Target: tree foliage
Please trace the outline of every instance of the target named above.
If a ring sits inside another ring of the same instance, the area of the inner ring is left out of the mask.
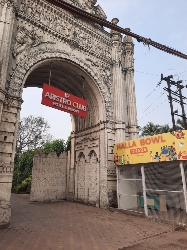
[[[17,186],[19,184],[24,180],[30,176],[32,172],[33,161],[33,157],[34,157],[36,151],[32,150],[24,153],[18,158],[16,160],[14,166],[13,181],[12,183],[13,187]]]
[[[163,125],[155,124],[151,122],[148,122],[148,124],[142,128],[141,127],[141,132],[140,136],[142,137],[147,136],[151,136],[153,135],[165,133],[171,132],[174,130],[167,124]],[[178,119],[176,123],[176,126],[177,130],[184,130],[184,125],[183,120],[179,119]]]
[[[67,152],[71,150],[71,136],[69,136],[66,142],[65,147],[65,151]]]
[[[147,122],[149,123],[141,129],[141,136],[151,136],[157,134],[161,133],[160,132],[160,125],[156,124],[156,125],[151,122]]]
[[[48,154],[53,151],[56,152],[57,156],[60,156],[61,153],[65,151],[65,143],[63,139],[59,140],[55,140],[51,142],[47,142],[44,146],[43,148],[43,152],[46,154]]]
[[[18,128],[18,132],[16,144],[16,153],[18,154],[22,154],[22,153],[30,150],[34,150],[37,148],[41,148],[47,141],[51,141],[52,137],[48,131],[49,131],[50,127],[47,121],[45,121],[43,117],[39,117],[30,116],[23,118],[22,118],[19,123]]]
[[[184,123],[182,119],[178,119],[176,123],[176,126],[177,130],[185,130],[184,125]]]
[[[172,132],[172,128],[170,128],[168,124],[167,124],[160,126],[160,134],[165,133]]]

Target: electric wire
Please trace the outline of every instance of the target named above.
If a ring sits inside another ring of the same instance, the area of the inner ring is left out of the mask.
[[[137,120],[139,121],[148,115],[155,110],[160,106],[168,100],[166,99],[162,102],[149,112],[143,116],[139,119]]]
[[[158,87],[159,87],[161,82],[158,82],[156,86],[153,90],[153,91],[152,91],[144,98],[142,102],[138,104],[137,108],[139,108],[144,101],[153,93],[154,93],[154,91],[156,91]]]
[[[153,102],[151,103],[153,104],[151,104],[144,110],[142,114],[143,114],[156,102],[165,94],[163,93]]]
[[[178,73],[173,76],[177,76],[187,72],[187,71],[183,71],[183,72]]]
[[[141,73],[145,74],[159,77],[159,75],[155,75],[155,74],[144,72],[135,70],[135,72]]]

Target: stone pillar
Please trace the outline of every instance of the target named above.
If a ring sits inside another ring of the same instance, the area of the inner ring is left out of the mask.
[[[125,114],[124,83],[124,79],[122,71],[122,38],[121,34],[115,31],[111,30],[112,48],[113,76],[113,94],[114,114],[115,132],[116,130],[115,137],[115,143],[119,143],[120,142],[125,141],[125,118],[126,120]],[[116,18],[114,18],[113,20],[112,18],[112,23],[116,24],[120,21]]]
[[[7,225],[10,221],[11,211],[10,199],[11,195],[12,179],[14,164],[15,148],[17,131],[19,119],[20,109],[22,103],[21,99],[17,98],[9,97],[6,96],[3,106],[0,125],[0,227]]]
[[[107,208],[109,206],[108,195],[107,176],[107,165],[108,161],[107,146],[108,142],[107,137],[107,131],[105,123],[101,123],[100,126],[100,133],[99,150],[100,150],[99,155],[99,195],[99,207],[103,208]]]
[[[136,139],[138,136],[137,119],[136,100],[135,90],[134,75],[134,57],[133,59],[134,51],[134,46],[132,38],[128,36],[125,36],[123,41],[124,43],[124,49],[125,55],[123,59],[123,69],[125,76],[125,86],[126,84],[125,93],[127,101],[127,105],[126,109],[127,115],[127,137],[129,134],[128,140]]]
[[[7,78],[7,73],[10,55],[12,43],[12,38],[15,20],[15,7],[13,1],[1,1],[0,4],[0,86],[4,91]]]
[[[3,91],[0,87],[0,118],[1,118],[3,106],[3,104],[5,100],[5,91]]]
[[[4,226],[8,224],[10,220],[11,211],[10,206],[10,201],[12,182],[12,178],[14,162],[14,157],[16,138],[17,128],[19,117],[20,108],[22,101],[18,98],[14,98],[7,94],[8,87],[7,84],[8,70],[11,54],[12,38],[15,20],[15,6],[17,1],[0,1],[0,227]]]
[[[69,172],[68,189],[67,200],[74,200],[75,196],[74,198],[75,192],[75,133],[72,132],[71,135],[71,148],[70,165]]]
[[[11,4],[6,1],[0,1],[0,119],[1,121],[1,117],[3,105],[5,98],[5,86],[7,79],[7,74],[8,66],[10,51],[11,42],[14,19],[13,17],[12,19],[13,13],[13,7],[8,5]]]

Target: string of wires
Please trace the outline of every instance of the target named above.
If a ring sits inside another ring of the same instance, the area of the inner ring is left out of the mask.
[[[161,106],[162,104],[168,100],[169,99],[166,99],[158,105],[155,107],[150,111],[144,115],[143,114],[156,102],[165,94],[165,92],[168,92],[164,90],[163,90],[164,92],[162,93],[161,94],[159,97],[146,108],[141,115],[143,115],[142,117],[137,120],[139,121],[141,120],[151,113]],[[149,95],[148,94],[144,100],[146,100],[158,87],[159,85],[160,87],[161,82],[161,80],[156,86],[156,87]],[[187,80],[183,80],[183,81],[187,81]]]
[[[139,71],[135,70],[135,72],[141,73],[145,74],[159,77],[159,75],[156,75],[154,74],[141,71]]]
[[[159,82],[158,83],[154,89],[142,100],[144,101],[140,101],[142,102],[138,104],[137,108],[139,108],[142,104],[150,95],[156,91],[159,86],[160,88],[160,85],[161,81]]]
[[[166,99],[158,105],[149,112],[143,116],[139,119],[137,120],[139,121],[148,115],[159,107],[168,100]]]

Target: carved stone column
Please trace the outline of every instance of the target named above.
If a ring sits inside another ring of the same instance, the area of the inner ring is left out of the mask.
[[[3,106],[0,125],[0,227],[4,226],[9,224],[11,212],[10,199],[11,195],[12,179],[14,163],[15,148],[17,131],[19,119],[20,109],[22,103],[22,99],[6,96]]]
[[[12,38],[14,26],[15,18],[15,5],[14,1],[3,1],[1,0],[0,3],[0,87],[5,90],[5,86],[7,79],[7,75],[6,73],[8,69],[10,54],[12,43]]]
[[[124,88],[124,80],[122,70],[122,38],[121,34],[117,32],[112,30],[111,32],[112,46],[112,52],[113,72],[113,95],[114,113],[115,131],[116,129],[115,138],[115,142],[118,143],[125,140],[125,109]],[[112,19],[112,23],[116,24],[120,21],[116,18]]]
[[[7,85],[8,73],[8,69],[11,56],[11,52],[12,40],[14,25],[16,19],[15,14],[17,2],[16,0],[12,1],[8,0],[1,0],[0,3],[0,227],[8,224],[10,220],[11,209],[10,208],[10,200],[11,192],[14,156],[14,151],[16,139],[17,125],[18,123],[20,107],[22,102],[19,100],[7,95],[5,88],[6,83]]]
[[[123,64],[126,83],[126,88],[125,93],[126,91],[127,105],[127,109],[126,107],[127,115],[127,140],[136,139],[138,136],[137,119],[136,100],[135,90],[134,75],[134,57],[133,59],[134,51],[134,46],[132,38],[128,36],[125,36],[123,41],[124,43],[125,56],[123,59]]]
[[[74,199],[75,191],[75,135],[73,132],[71,135],[71,149],[70,166],[69,172],[68,189],[67,200],[72,200]]]
[[[5,100],[5,93],[0,87],[0,118],[1,118],[3,106],[3,104]]]

